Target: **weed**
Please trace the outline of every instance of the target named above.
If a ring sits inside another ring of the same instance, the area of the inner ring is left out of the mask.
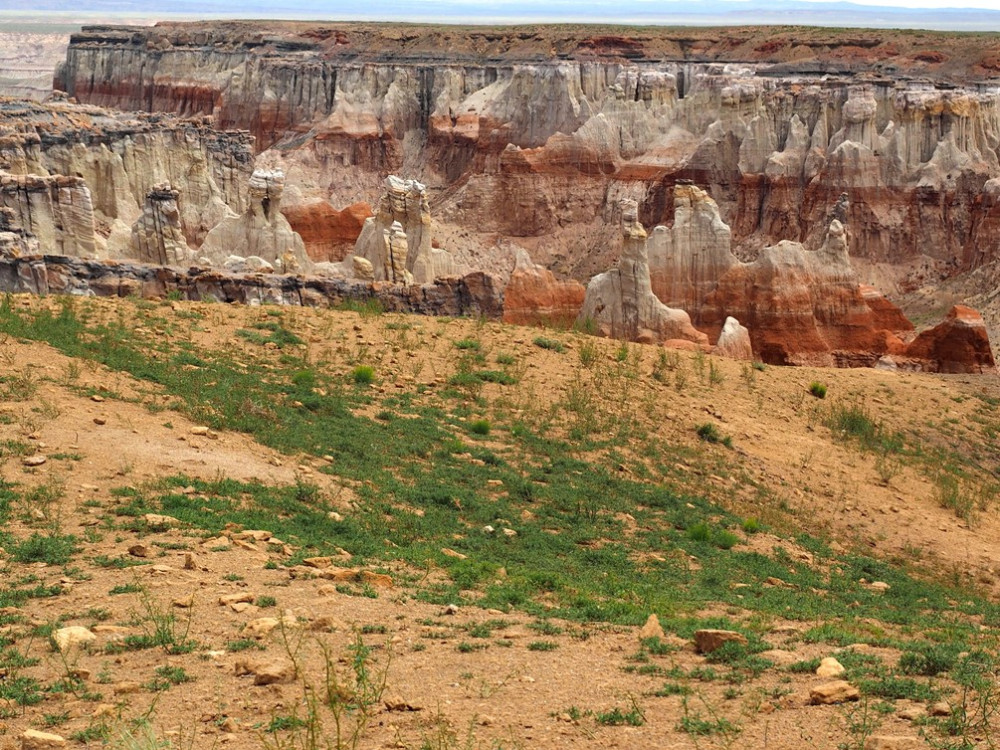
[[[821,399],[825,399],[827,392],[827,386],[824,384],[817,381],[813,381],[808,388],[810,394],[816,398]]]
[[[750,534],[757,534],[761,529],[761,525],[758,519],[754,517],[748,517],[742,523],[742,528],[745,533]]]
[[[8,546],[8,551],[12,560],[21,563],[35,563],[40,562],[52,565],[63,565],[69,562],[73,555],[78,549],[75,536],[52,535],[45,536],[34,533],[28,538]]]
[[[556,340],[545,337],[539,336],[532,341],[535,345],[543,349],[554,351],[558,353],[565,353],[566,349],[562,343]]]
[[[156,668],[154,673],[155,677],[144,686],[151,691],[161,691],[166,690],[173,686],[192,681],[193,679],[182,667],[165,665]]]
[[[869,740],[881,725],[883,720],[881,712],[875,707],[881,703],[876,704],[868,695],[864,695],[855,705],[841,707],[841,727],[849,737],[846,741],[838,744],[838,750],[866,750],[870,747]]]
[[[599,349],[596,343],[590,339],[584,339],[579,344],[577,348],[580,364],[589,369],[598,360],[599,354]]]
[[[732,448],[732,440],[730,436],[723,436],[714,423],[704,423],[696,426],[696,432],[699,437],[706,442],[720,444],[728,448]]]
[[[470,432],[476,435],[484,436],[490,434],[491,425],[489,420],[485,419],[478,419],[471,422],[469,426]]]
[[[375,663],[373,648],[366,645],[358,632],[342,660],[324,643],[316,642],[323,666],[321,675],[313,677],[305,668],[300,651],[303,643],[290,641],[288,631],[281,632],[286,652],[295,665],[302,696],[281,729],[287,736],[272,732],[262,738],[266,750],[328,748],[332,750],[355,750],[361,745],[370,721],[380,711],[390,660],[380,664]]]
[[[595,715],[595,721],[599,724],[605,726],[619,726],[623,725],[634,726],[641,726],[645,724],[646,718],[644,713],[634,697],[629,696],[631,706],[627,711],[617,706],[605,712],[597,712]]]
[[[527,649],[531,651],[552,651],[558,648],[558,644],[552,641],[544,640],[532,641],[527,644]]]
[[[358,365],[351,371],[351,377],[354,383],[358,385],[369,385],[373,383],[375,378],[375,372],[373,367],[365,365]]]

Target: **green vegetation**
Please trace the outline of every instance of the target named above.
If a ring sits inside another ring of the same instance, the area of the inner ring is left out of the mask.
[[[825,399],[827,392],[827,386],[819,382],[815,381],[810,384],[809,389],[810,394],[819,399]]]

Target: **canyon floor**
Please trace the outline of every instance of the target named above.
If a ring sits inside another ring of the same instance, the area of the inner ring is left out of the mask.
[[[7,297],[0,304],[0,545],[3,551],[0,748],[19,747],[26,729],[55,734],[80,747],[275,748],[352,747],[448,748],[579,747],[685,748],[987,747],[994,742],[1000,541],[994,469],[1000,449],[1000,390],[996,377],[770,367],[593,338],[584,333],[382,313],[375,305],[319,310],[164,301]],[[814,674],[825,657],[836,657],[860,701],[814,706],[810,691],[832,680]],[[746,641],[697,654],[693,634],[704,627],[740,632]]]

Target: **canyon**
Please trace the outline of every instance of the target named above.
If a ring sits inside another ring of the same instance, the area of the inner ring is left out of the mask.
[[[388,24],[263,23],[230,21],[133,27],[93,26],[73,35],[53,82],[58,95],[42,105],[6,105],[17,135],[3,148],[1,199],[47,252],[98,260],[120,259],[313,274],[356,282],[424,285],[472,271],[488,274],[497,297],[490,305],[511,322],[572,321],[584,304],[584,285],[601,272],[635,262],[628,233],[621,234],[621,205],[635,206],[634,226],[642,230],[651,302],[687,313],[692,331],[681,337],[702,346],[717,340],[729,316],[747,327],[755,355],[776,363],[872,365],[888,354],[925,369],[951,369],[924,346],[916,360],[905,357],[914,328],[885,297],[921,299],[936,320],[950,308],[934,291],[954,278],[988,278],[1000,251],[995,195],[1000,195],[1000,87],[989,79],[1000,69],[1000,46],[989,37],[855,30],[651,29],[419,27]],[[969,371],[993,367],[987,337],[1000,322],[994,303],[985,301]],[[768,300],[753,291],[771,286]],[[170,240],[152,238],[162,226]],[[675,339],[663,329],[653,340]]]

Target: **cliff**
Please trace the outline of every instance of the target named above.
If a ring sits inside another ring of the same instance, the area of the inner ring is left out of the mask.
[[[219,132],[202,118],[186,119],[160,114],[123,114],[101,108],[56,100],[43,103],[0,101],[0,204],[13,208],[18,226],[37,237],[44,251],[80,257],[143,257],[146,239],[133,239],[133,225],[145,216],[146,224],[159,227],[147,199],[159,187],[176,193],[171,211],[177,216],[169,220],[180,234],[168,241],[199,247],[211,229],[225,218],[245,212],[248,206],[248,188],[253,165],[252,138],[245,132]]]
[[[55,84],[82,101],[122,108],[211,116],[218,128],[246,128],[256,137],[262,166],[282,169],[300,193],[285,201],[290,213],[323,200],[337,208],[363,201],[375,206],[386,174],[418,174],[441,221],[472,229],[469,245],[489,245],[489,236],[521,237],[537,263],[583,281],[613,260],[614,214],[620,199],[634,199],[646,227],[670,222],[672,186],[687,179],[709,190],[732,233],[735,255],[747,259],[781,239],[816,242],[827,232],[829,209],[843,192],[849,194],[850,252],[860,272],[883,265],[880,279],[904,290],[987,263],[1000,255],[1000,235],[985,230],[995,221],[992,202],[979,199],[988,180],[1000,177],[1000,104],[984,78],[996,72],[1000,45],[990,36],[803,29],[620,29],[598,34],[587,26],[478,29],[387,25],[223,22],[208,24],[163,24],[154,28],[90,27],[73,36]],[[313,245],[312,257],[340,255],[330,247]]]

